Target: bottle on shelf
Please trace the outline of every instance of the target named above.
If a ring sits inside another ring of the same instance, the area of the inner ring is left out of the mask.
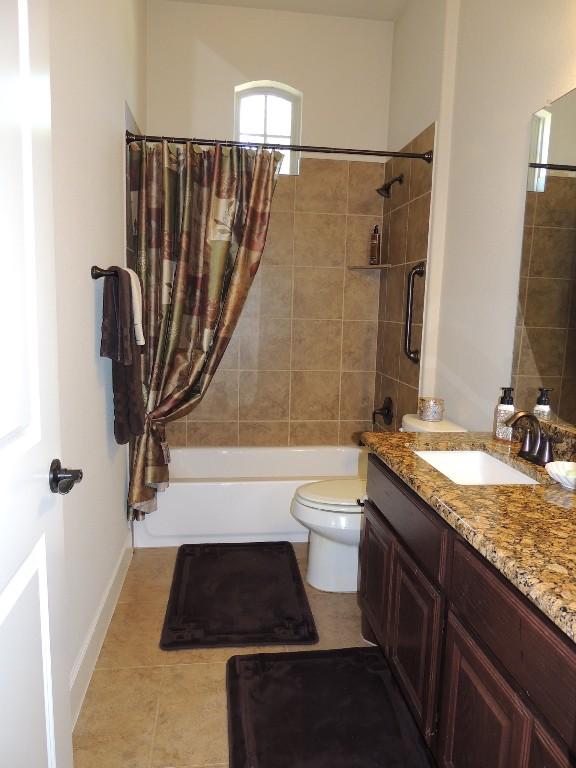
[[[379,226],[375,225],[372,232],[370,242],[369,261],[369,265],[375,266],[380,264],[380,237]]]

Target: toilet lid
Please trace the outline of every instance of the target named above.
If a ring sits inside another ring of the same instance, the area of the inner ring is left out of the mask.
[[[357,507],[357,499],[366,499],[366,480],[361,478],[338,478],[330,480],[314,482],[301,486],[297,491],[297,496],[305,502],[309,502],[313,504],[348,507]]]
[[[460,425],[447,419],[443,419],[437,422],[421,420],[416,414],[405,414],[402,418],[402,431],[409,432],[466,432],[467,430]]]

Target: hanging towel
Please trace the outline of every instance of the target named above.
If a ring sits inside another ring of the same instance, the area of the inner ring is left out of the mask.
[[[115,274],[104,277],[102,329],[100,355],[124,365],[130,365],[133,361],[133,350],[131,296],[130,279],[126,272],[118,267],[110,267],[109,271]]]
[[[104,278],[102,333],[100,355],[112,359],[112,383],[114,399],[114,431],[116,442],[124,445],[133,437],[144,433],[145,410],[143,397],[141,371],[141,357],[136,344],[132,304],[131,278],[127,271],[119,267],[109,267],[115,274]]]
[[[131,269],[126,268],[131,280],[131,291],[134,332],[137,346],[145,346],[145,340],[142,322],[142,292],[140,280],[136,272]]]

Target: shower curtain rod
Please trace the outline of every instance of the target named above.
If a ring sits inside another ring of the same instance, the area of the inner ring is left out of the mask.
[[[134,141],[143,141],[158,142],[166,140],[170,143],[183,144],[190,142],[200,145],[215,145],[249,147],[261,147],[269,149],[288,150],[303,152],[329,154],[347,154],[369,156],[421,159],[428,163],[433,163],[433,150],[422,153],[372,150],[299,145],[282,145],[266,143],[255,143],[226,140],[187,138],[179,138],[158,136],[136,135],[126,130],[126,139],[127,143]]]
[[[566,171],[576,171],[576,166],[574,165],[557,164],[547,163],[540,163],[532,162],[528,164],[530,168],[541,169],[553,170]]]

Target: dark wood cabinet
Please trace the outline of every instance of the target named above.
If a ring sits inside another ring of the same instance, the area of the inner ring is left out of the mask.
[[[439,763],[444,768],[522,768],[525,764],[531,725],[531,716],[515,692],[507,683],[456,619],[449,614],[442,690],[443,694],[439,750]]]
[[[359,590],[365,636],[376,640],[385,653],[411,711],[438,764],[444,768],[576,768],[576,648],[551,622],[394,474],[373,455],[370,460],[361,553]]]
[[[367,501],[364,510],[363,533],[361,547],[360,581],[359,592],[361,605],[364,616],[368,621],[373,633],[381,647],[386,650],[388,646],[388,636],[390,581],[393,552],[395,545],[395,538],[377,510]]]
[[[368,501],[365,506],[364,525],[361,550],[360,598],[363,614],[379,644],[386,652],[399,685],[428,743],[430,743],[435,733],[435,709],[442,630],[443,599],[440,592],[424,574],[400,543],[378,510]]]
[[[376,457],[370,455],[368,463],[367,483],[369,497],[384,516],[411,555],[431,580],[442,585],[447,579],[452,530],[410,490],[389,470],[383,467]]]
[[[435,710],[443,619],[443,600],[439,590],[435,588],[401,546],[396,546],[392,566],[388,657],[400,685],[426,740],[430,744],[435,734]]]
[[[450,600],[459,619],[473,631],[485,647],[498,661],[529,699],[532,706],[542,714],[570,747],[576,751],[576,654],[569,641],[562,638],[543,616],[539,616],[533,607],[463,541],[457,541],[454,546]]]
[[[546,731],[542,725],[536,722],[533,729],[531,741],[530,753],[528,767],[533,768],[572,768],[576,765],[576,761],[571,761],[568,749],[554,740],[552,736]]]

